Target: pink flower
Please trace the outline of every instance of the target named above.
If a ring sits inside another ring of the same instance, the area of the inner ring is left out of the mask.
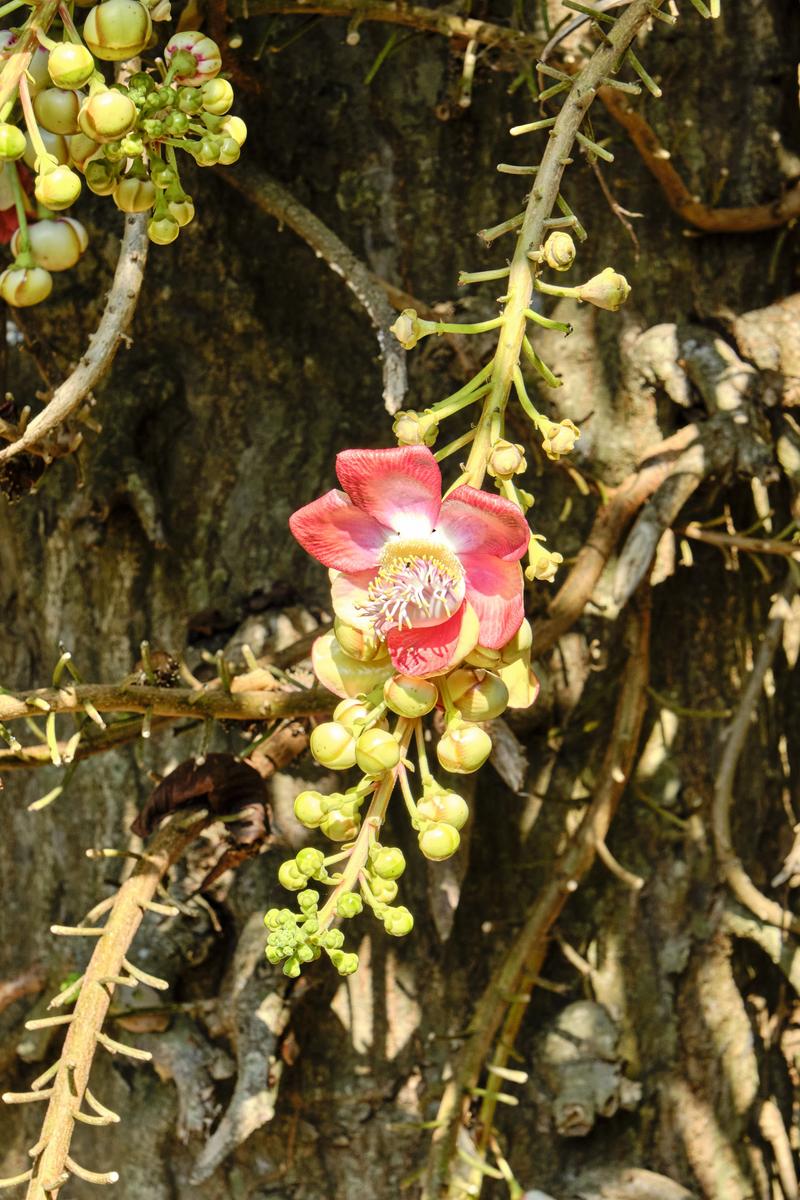
[[[527,550],[530,534],[524,517],[515,505],[498,496],[467,486],[458,487],[442,503],[440,468],[428,447],[416,445],[383,450],[348,450],[337,455],[337,474],[343,490],[333,490],[299,510],[289,519],[292,533],[306,550],[333,571],[332,596],[336,616],[360,629],[373,628],[386,642],[395,669],[406,674],[425,676],[445,672],[479,644],[493,649],[505,646],[518,630],[524,617],[522,572],[518,562]]]

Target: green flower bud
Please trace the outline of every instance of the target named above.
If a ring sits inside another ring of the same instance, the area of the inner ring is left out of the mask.
[[[222,123],[220,127],[220,132],[226,136],[233,138],[241,148],[244,144],[247,137],[247,127],[244,121],[238,116],[228,116]]]
[[[523,446],[519,444],[513,444],[504,439],[498,439],[492,445],[487,461],[487,471],[493,478],[510,479],[516,474],[524,472],[527,468],[527,464]]]
[[[60,217],[55,219],[39,221],[28,226],[28,232],[32,251],[38,266],[52,272],[66,270],[74,266],[88,245],[88,236],[84,227],[78,221],[68,217]],[[21,232],[18,228],[11,240],[11,251],[16,257],[21,251]]]
[[[403,348],[409,351],[415,347],[420,337],[425,335],[416,311],[412,308],[403,310],[390,329]]]
[[[283,887],[289,890],[298,891],[306,887],[307,878],[298,868],[295,860],[288,860],[281,864],[278,873],[278,880]]]
[[[314,828],[319,825],[324,815],[322,805],[323,798],[319,792],[311,790],[301,792],[294,800],[294,812],[297,819],[308,828]]]
[[[616,272],[610,267],[605,269],[577,289],[578,297],[581,301],[587,302],[607,311],[618,311],[630,294],[631,288],[624,276]]]
[[[336,909],[337,916],[346,919],[350,919],[355,917],[361,913],[363,909],[363,902],[361,896],[355,892],[349,892],[341,894],[337,900]]]
[[[149,42],[152,30],[152,23],[148,10],[137,0],[104,0],[89,11],[83,30],[83,39],[94,56],[105,61],[123,61],[139,55]]]
[[[320,896],[319,892],[314,889],[306,888],[298,894],[297,898],[299,906],[305,914],[316,913]],[[316,928],[310,930],[309,925],[316,925],[316,922],[309,918],[304,924],[303,928],[306,933],[316,932]],[[310,873],[303,871],[304,875]]]
[[[84,46],[70,42],[64,42],[57,45],[50,51],[48,59],[48,72],[53,83],[56,87],[64,89],[78,89],[88,82],[95,70],[95,61],[89,50]]]
[[[190,223],[194,218],[195,214],[195,207],[190,197],[186,196],[181,200],[168,200],[168,210],[180,227],[184,227]]]
[[[543,261],[552,269],[559,271],[567,271],[572,265],[576,256],[576,247],[570,234],[563,231],[555,231],[549,235],[544,244],[543,251]]]
[[[155,118],[146,118],[141,123],[141,128],[144,134],[152,140],[156,140],[164,135],[164,126],[163,121]]]
[[[360,770],[366,775],[375,776],[381,775],[397,766],[400,760],[400,748],[396,738],[390,732],[377,728],[371,728],[360,734],[356,743],[356,761]]]
[[[167,114],[163,122],[165,132],[173,137],[181,137],[186,133],[189,128],[190,122],[189,116],[179,110],[173,110]]]
[[[239,143],[233,138],[229,136],[224,136],[219,144],[219,161],[221,165],[231,165],[239,159],[241,152]]]
[[[340,950],[334,950],[329,952],[329,957],[339,974],[344,976],[352,974],[358,969],[358,956],[353,953],[346,953]]]
[[[389,677],[384,685],[384,698],[389,709],[396,714],[408,718],[419,718],[431,712],[439,699],[438,687],[428,679],[400,674]]]
[[[61,166],[68,162],[68,147],[66,139],[61,134],[54,134],[42,128],[40,134],[46,150]],[[26,147],[23,159],[30,168],[37,172],[37,152],[26,133]]]
[[[320,942],[326,949],[331,950],[340,949],[344,943],[344,933],[339,929],[330,929],[320,936]],[[344,917],[348,915],[347,913],[339,912],[338,915]],[[351,892],[346,895],[352,895]]]
[[[368,720],[372,709],[366,704],[357,698],[346,698],[337,705],[333,712],[333,720],[342,725],[350,732],[354,734],[360,731],[359,726]]]
[[[171,243],[178,237],[179,231],[179,224],[171,218],[164,217],[162,218],[153,218],[148,222],[147,231],[149,239],[154,243],[160,245],[166,245]],[[110,0],[105,0],[105,2],[110,2]]]
[[[451,791],[437,791],[430,790],[417,805],[417,813],[422,820],[437,823],[444,823],[458,830],[462,829],[469,817],[469,808],[463,797]]]
[[[345,770],[355,765],[356,759],[356,743],[351,733],[344,725],[331,721],[317,726],[312,732],[309,743],[312,754],[321,765],[334,770]]]
[[[120,139],[134,127],[138,115],[135,105],[129,96],[115,89],[109,89],[90,96],[81,106],[78,118],[81,130],[87,136],[98,142],[104,143]],[[105,4],[114,3],[116,0],[104,0]]]
[[[300,873],[306,877],[315,876],[322,868],[324,864],[324,854],[318,849],[311,847],[306,847],[299,851],[295,858],[295,862]]]
[[[98,195],[110,195],[114,190],[118,176],[112,165],[104,160],[93,160],[86,163],[84,170],[87,186],[94,193]]]
[[[205,83],[201,86],[202,106],[205,110],[213,115],[221,116],[228,112],[232,105],[234,97],[233,87],[227,79],[216,78]]]
[[[354,840],[358,834],[360,826],[360,820],[354,813],[340,809],[334,809],[325,815],[320,824],[320,829],[330,840],[338,842],[348,842]]]
[[[490,672],[472,667],[462,667],[451,673],[447,678],[447,690],[453,702],[466,721],[484,721],[496,718],[506,709],[508,702],[508,690],[500,677]]]
[[[467,655],[465,660],[467,664],[485,669],[496,670],[501,661],[501,650],[488,648],[477,645],[474,650]]]
[[[133,74],[128,81],[128,86],[129,90],[134,90],[141,93],[146,96],[152,93],[156,88],[156,84],[152,76],[142,70]]]
[[[390,904],[396,899],[398,892],[398,884],[393,880],[389,879],[385,879],[379,876],[374,876],[370,881],[370,886],[375,899],[383,903]]]
[[[404,906],[399,906],[395,908],[388,908],[383,915],[384,929],[392,936],[401,937],[410,933],[414,925],[414,919],[408,908]]]
[[[165,109],[171,109],[177,103],[178,93],[177,89],[168,85],[166,85],[157,89],[155,94],[160,108]]]
[[[540,429],[542,436],[542,446],[549,460],[556,461],[573,450],[576,441],[580,436],[580,432],[576,425],[569,419],[563,419],[559,422],[555,422],[545,419]]]
[[[281,950],[268,944],[265,949],[265,955],[271,965],[278,965],[283,959],[284,955]]]
[[[196,161],[199,166],[213,166],[219,161],[220,153],[220,142],[215,138],[208,136],[201,138],[194,152],[194,156]]]
[[[84,172],[89,161],[101,152],[101,148],[98,142],[82,133],[78,133],[70,137],[67,141],[69,164]]]
[[[420,850],[425,857],[433,861],[442,861],[452,856],[458,848],[460,841],[460,834],[454,826],[446,823],[439,823],[421,832],[418,837],[418,842]]]
[[[150,163],[150,173],[151,179],[155,186],[161,189],[166,189],[173,186],[177,186],[178,180],[175,170],[170,165],[159,158],[154,156]]]
[[[267,928],[271,930],[275,930],[279,928],[280,924],[280,910],[273,907],[265,913],[264,923]]]
[[[393,432],[399,445],[421,445],[432,446],[436,441],[438,434],[438,422],[433,414],[420,414],[414,411],[401,411],[396,414],[393,424]]]
[[[345,622],[337,617],[334,621],[334,633],[339,644],[348,655],[362,662],[367,662],[386,656],[386,645],[372,632],[359,629]]]
[[[82,94],[71,91],[66,91],[56,88],[46,88],[38,93],[33,101],[34,112],[38,124],[49,132],[62,135],[70,135],[78,132],[78,116],[83,98]]]
[[[295,978],[299,977],[301,970],[300,963],[297,956],[293,955],[284,962],[283,971],[284,975],[290,978]],[[106,0],[106,2],[112,2],[112,0]]]
[[[471,773],[479,769],[488,758],[492,748],[491,737],[477,725],[457,720],[450,722],[445,733],[437,745],[437,757],[442,767],[452,773]]]
[[[382,847],[372,856],[371,867],[373,872],[378,876],[384,879],[393,880],[399,878],[405,870],[406,861],[402,851],[395,847]]]
[[[165,48],[165,59],[169,68],[173,68],[171,76],[177,82],[184,85],[198,87],[216,76],[222,67],[220,49],[215,42],[200,31],[183,31],[172,35]]]
[[[121,179],[115,186],[113,194],[114,202],[121,211],[129,213],[139,213],[148,211],[153,208],[156,200],[156,189],[150,181],[133,177]]]
[[[103,157],[109,162],[115,164],[122,164],[126,156],[122,146],[122,140],[105,142],[103,149]]]
[[[15,125],[3,122],[0,126],[0,159],[9,161],[19,159],[26,152],[26,138],[24,132]]]
[[[144,150],[144,139],[138,134],[130,133],[121,139],[120,148],[124,156],[130,158],[142,157]]]
[[[35,195],[37,200],[47,208],[56,211],[63,210],[75,202],[80,194],[81,188],[80,178],[76,173],[66,166],[58,166],[45,175],[37,175],[35,183]]]
[[[41,267],[25,268],[17,268],[13,266],[0,273],[0,297],[13,307],[26,307],[35,305],[43,301],[49,296],[52,289],[52,278],[49,272]]]
[[[202,90],[190,87],[181,87],[178,92],[178,97],[177,102],[179,109],[189,115],[193,115],[199,112],[203,106],[203,99]]]
[[[314,957],[314,951],[310,945],[302,944],[297,947],[296,956],[301,963],[306,963],[312,961]]]

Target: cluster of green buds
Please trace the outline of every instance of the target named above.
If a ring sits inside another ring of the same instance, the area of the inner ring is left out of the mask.
[[[445,861],[459,849],[460,833],[470,816],[466,799],[436,778],[429,764],[428,743],[438,729],[435,750],[440,768],[450,775],[475,773],[487,760],[493,745],[485,725],[510,707],[527,707],[539,688],[530,667],[532,632],[527,620],[502,651],[477,647],[458,667],[432,679],[405,675],[394,670],[387,656],[359,630],[337,619],[334,629],[321,637],[315,649],[315,667],[323,679],[345,682],[351,694],[336,706],[331,719],[313,728],[309,747],[318,764],[330,770],[358,772],[358,781],[344,791],[327,795],[315,790],[304,790],[295,798],[294,813],[299,822],[337,844],[330,853],[308,846],[280,866],[279,883],[298,894],[300,913],[272,908],[264,921],[269,929],[266,956],[291,976],[324,950],[339,973],[348,974],[357,968],[357,955],[343,951],[343,936],[334,923],[354,918],[368,908],[391,936],[403,936],[413,929],[413,917],[407,906],[395,904],[406,861],[400,848],[381,844],[380,833],[391,794],[398,783],[422,855],[433,862]],[[331,889],[323,905],[312,883]],[[426,730],[425,717],[434,717]]]
[[[152,35],[152,10],[138,0],[103,0],[90,9],[80,34],[65,4],[58,7],[61,41],[34,29],[35,9],[26,25],[0,33],[0,96],[10,94],[0,111],[0,168],[17,210],[19,231],[12,249],[16,260],[0,278],[0,295],[13,306],[32,305],[46,299],[52,288],[51,271],[68,269],[85,249],[86,239],[78,223],[52,220],[78,200],[83,180],[94,194],[111,196],[116,206],[125,213],[151,213],[146,232],[154,244],[169,245],[194,217],[194,203],[181,184],[178,151],[189,155],[199,166],[230,165],[238,160],[247,132],[243,120],[229,113],[235,96],[230,81],[220,76],[221,56],[217,44],[199,30],[176,33],[167,42],[163,57],[123,81],[109,83],[99,65],[129,61],[150,46]],[[17,165],[20,159],[32,169],[39,225],[28,225],[28,206]]]

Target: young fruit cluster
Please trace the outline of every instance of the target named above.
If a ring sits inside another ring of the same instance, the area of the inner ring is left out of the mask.
[[[81,38],[66,8],[59,8],[63,40],[54,42],[45,36],[28,61],[13,99],[0,114],[0,170],[13,190],[20,228],[12,250],[17,257],[0,279],[0,294],[10,305],[31,305],[46,299],[52,288],[51,270],[66,270],[85,248],[85,234],[77,222],[52,228],[52,214],[65,211],[80,197],[82,176],[91,192],[111,196],[118,209],[127,213],[150,213],[147,236],[157,244],[170,244],[194,217],[194,204],[182,187],[176,151],[188,154],[200,167],[236,163],[247,133],[243,120],[229,113],[235,96],[230,82],[222,77],[219,46],[199,30],[174,33],[154,67],[137,72],[124,83],[108,83],[98,67],[104,62],[121,62],[138,55],[151,44],[152,12],[139,0],[102,0],[87,15]],[[0,70],[18,73],[22,28],[0,31]],[[21,160],[34,171],[34,196],[46,229],[28,228],[29,201],[21,187],[16,162]]]

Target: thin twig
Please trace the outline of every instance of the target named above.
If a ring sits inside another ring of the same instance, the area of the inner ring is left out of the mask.
[[[722,548],[738,549],[748,553],[777,555],[787,557],[800,562],[800,544],[796,542],[752,537],[741,534],[726,534],[711,530],[706,530],[694,521],[685,526],[675,528],[676,534]]]
[[[773,603],[770,613],[770,621],[756,656],[752,671],[742,693],[740,702],[729,728],[716,777],[711,812],[711,821],[716,857],[724,877],[735,896],[760,919],[778,927],[800,934],[800,919],[766,896],[755,886],[734,849],[730,817],[736,770],[761,693],[765,677],[779,645],[790,604],[798,589],[798,569],[791,564],[785,585]]]
[[[110,368],[124,334],[133,317],[142,283],[148,245],[146,215],[126,215],[125,228],[115,274],[102,317],[88,347],[76,368],[56,390],[45,409],[30,421],[17,440],[0,452],[0,464],[40,443],[78,409],[94,387],[99,383]]]

